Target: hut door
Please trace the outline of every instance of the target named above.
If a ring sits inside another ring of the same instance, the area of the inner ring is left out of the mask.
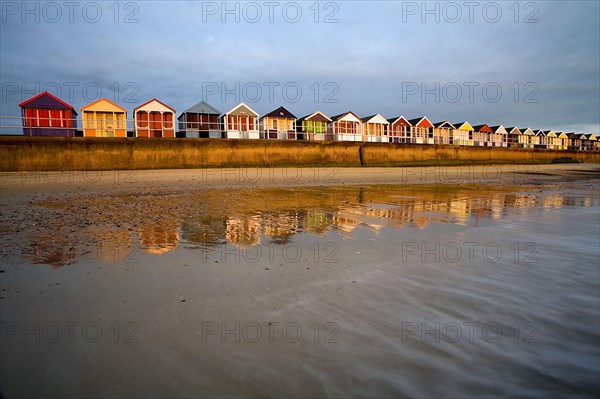
[[[106,137],[115,137],[115,129],[114,131],[115,125],[115,121],[112,113],[106,115]]]
[[[150,115],[151,122],[151,126],[150,128],[152,133],[152,137],[162,137],[162,114],[159,112],[152,112]]]

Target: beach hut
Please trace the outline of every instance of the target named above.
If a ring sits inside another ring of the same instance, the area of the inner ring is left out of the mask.
[[[485,124],[480,124],[482,125],[477,125],[473,126],[473,136],[474,146],[492,146],[491,136],[494,132],[489,125]]]
[[[388,130],[389,141],[393,143],[410,143],[411,139],[411,125],[406,118],[402,116],[398,116],[387,120],[390,124]]]
[[[375,114],[367,117],[361,118],[363,126],[363,141],[372,142],[388,142],[388,129],[389,123],[384,117],[379,114]]]
[[[555,133],[557,137],[556,140],[557,145],[557,149],[562,150],[567,150],[569,146],[569,138],[567,133],[563,131],[556,131]]]
[[[435,144],[452,144],[453,132],[455,128],[449,121],[444,121],[435,123],[434,124],[433,132]]]
[[[547,136],[544,130],[540,129],[538,130],[534,130],[534,133],[536,137],[536,141],[535,148],[539,148],[546,149],[548,148],[548,142],[549,138]]]
[[[521,129],[520,130],[522,134],[519,137],[521,145],[521,148],[535,148],[535,145],[540,142],[532,129],[528,127],[529,128]]]
[[[328,124],[332,121],[330,118],[320,111],[316,111],[297,120],[296,124],[297,134],[297,140],[325,140],[328,128]]]
[[[224,114],[220,118],[221,124],[223,128],[225,138],[256,139],[260,138],[258,127],[258,122],[259,114],[244,103],[240,103]]]
[[[127,110],[110,101],[105,98],[100,99],[81,108],[83,125],[83,137],[127,137],[126,122]]]
[[[77,114],[75,110],[72,106],[56,97],[48,92],[43,92],[19,104],[21,110],[23,130],[23,135],[28,136],[72,137],[74,137],[77,126],[76,120]]]
[[[597,138],[594,134],[589,134],[581,135],[585,138],[582,141],[582,149],[588,151],[596,150],[597,148]]]
[[[508,140],[508,147],[519,148],[523,147],[522,146],[521,141],[522,143],[521,135],[522,137],[522,132],[516,127],[510,127],[506,129],[508,133],[507,142]]]
[[[362,120],[352,112],[348,110],[348,112],[331,117],[332,122],[330,125],[330,133],[334,141],[362,141],[363,138],[362,133]]]
[[[567,134],[568,138],[568,149],[571,150],[578,151],[582,149],[582,135],[578,133],[572,132]]]
[[[188,138],[222,138],[222,132],[221,125],[219,121],[219,116],[221,112],[206,102],[202,101],[185,110],[178,118],[179,135]]]
[[[470,146],[474,145],[473,135],[474,137],[474,131],[473,127],[468,123],[470,122],[464,121],[466,122],[454,123],[455,128],[453,132],[453,144],[455,145]]]
[[[546,148],[549,149],[557,149],[559,145],[557,136],[554,130],[545,130],[544,129],[543,134],[545,138]]]
[[[581,135],[585,138],[582,139],[583,149],[585,151],[593,151],[597,149],[598,137],[596,137],[596,135],[592,133],[587,133],[589,134],[585,134]]]
[[[434,144],[433,133],[433,129],[434,127],[430,120],[425,116],[408,120],[411,126],[411,142],[418,144]]]
[[[503,125],[498,125],[497,126],[493,126],[489,127],[491,128],[493,132],[490,136],[491,136],[491,145],[495,147],[507,147],[507,137],[508,133],[506,129],[505,129]]]
[[[297,118],[285,108],[282,106],[266,114],[259,119],[259,129],[261,138],[268,139],[281,139],[296,140],[296,122]]]
[[[158,138],[162,137],[167,138],[175,138],[175,110],[155,98],[134,109],[134,120],[135,136],[147,138],[151,137]]]

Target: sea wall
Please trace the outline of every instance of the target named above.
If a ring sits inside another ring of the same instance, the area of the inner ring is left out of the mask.
[[[508,163],[551,163],[563,158],[570,158],[579,162],[600,163],[600,152],[565,151],[484,147],[466,147],[435,145],[416,145],[373,143],[327,142],[207,139],[72,138],[27,137],[0,137],[0,172],[139,169],[163,169],[260,166],[387,166],[481,164]]]

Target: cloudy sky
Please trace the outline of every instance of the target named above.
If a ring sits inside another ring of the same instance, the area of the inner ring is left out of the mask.
[[[360,117],[378,113],[388,118],[403,115],[410,118],[426,115],[435,121],[444,120],[573,131],[600,132],[600,10],[598,1],[499,1],[495,2],[349,1],[288,1],[226,2],[221,1],[41,2],[2,1],[0,28],[0,79],[2,87],[0,110],[2,116],[20,115],[18,103],[46,89],[78,109],[103,96],[130,110],[154,97],[180,112],[204,99],[224,113],[242,100],[262,115],[282,105],[299,117],[320,110],[332,116],[350,109]]]

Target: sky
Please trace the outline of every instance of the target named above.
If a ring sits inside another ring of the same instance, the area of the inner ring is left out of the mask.
[[[282,105],[298,117],[320,110],[329,116],[351,111],[361,117],[378,113],[389,119],[401,115],[409,119],[426,115],[430,120],[524,127],[593,133],[600,133],[600,1],[592,1],[265,1],[112,1],[0,2],[0,114],[2,127],[15,123],[5,117],[20,115],[19,103],[45,90],[78,108],[104,97],[131,111],[154,97],[177,110],[177,115],[203,99],[224,113],[242,101],[262,115]],[[3,128],[1,134],[19,134],[18,129]]]

